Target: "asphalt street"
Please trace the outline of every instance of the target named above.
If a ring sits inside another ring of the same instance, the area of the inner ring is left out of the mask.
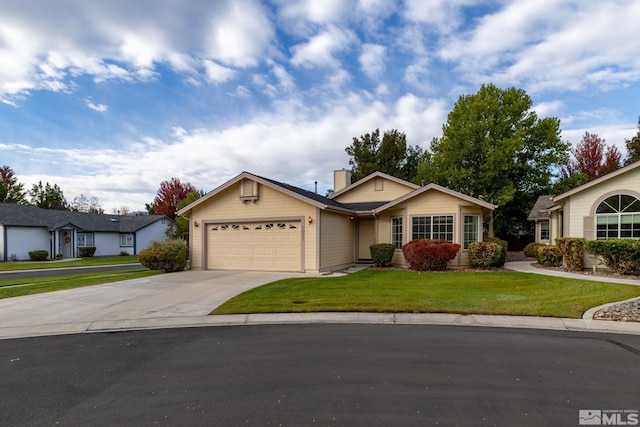
[[[2,425],[119,426],[161,425],[167,426],[254,425],[293,426],[378,426],[471,425],[502,426],[578,425],[578,410],[639,410],[640,336],[559,331],[423,325],[331,325],[309,324],[212,327],[84,334],[3,340],[0,344],[0,417]]]

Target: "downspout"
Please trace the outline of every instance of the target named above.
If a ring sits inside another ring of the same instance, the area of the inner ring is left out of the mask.
[[[8,226],[4,226],[3,229],[3,261],[6,262],[8,261],[8,234],[7,230]]]

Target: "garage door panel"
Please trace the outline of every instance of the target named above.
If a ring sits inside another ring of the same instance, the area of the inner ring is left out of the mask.
[[[215,225],[209,228],[207,237],[208,259],[208,269],[288,271],[301,271],[302,241],[301,234],[302,228],[300,222],[289,221],[285,222],[272,221],[240,224],[227,224]]]

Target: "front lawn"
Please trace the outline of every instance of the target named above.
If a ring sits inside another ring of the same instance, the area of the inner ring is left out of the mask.
[[[74,267],[91,266],[138,263],[138,256],[100,256],[98,257],[88,257],[79,259],[30,262],[0,262],[0,271],[25,270],[37,269],[58,268]]]
[[[34,294],[107,283],[145,277],[161,274],[163,272],[156,270],[137,269],[135,270],[125,270],[95,273],[73,274],[74,275],[12,280],[0,280],[0,299]]]
[[[618,301],[640,296],[640,286],[624,285],[512,272],[469,272],[421,273],[414,272],[365,270],[360,272],[338,277],[321,277],[286,279],[262,286],[246,292],[232,299],[216,309],[211,314],[269,313],[288,312],[376,312],[449,313],[535,316],[578,318],[588,309],[605,303]]]

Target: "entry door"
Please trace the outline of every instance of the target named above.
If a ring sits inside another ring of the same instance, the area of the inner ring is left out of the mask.
[[[375,224],[374,220],[362,220],[359,222],[358,233],[358,260],[371,260],[372,258],[370,250],[370,246],[375,243]]]

